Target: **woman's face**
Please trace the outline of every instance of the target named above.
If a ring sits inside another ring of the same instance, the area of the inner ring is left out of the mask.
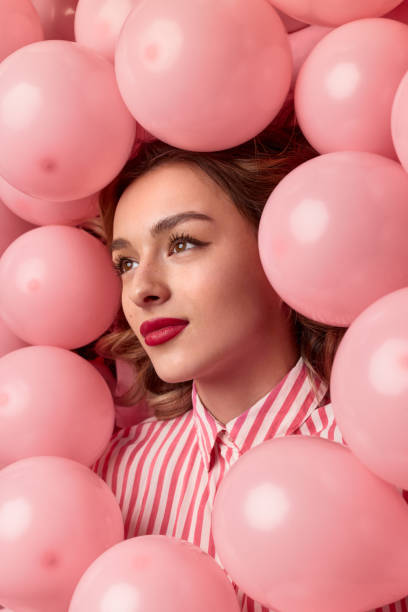
[[[114,217],[113,240],[123,239],[130,244],[113,249],[113,260],[121,265],[123,311],[130,326],[148,355],[158,376],[166,382],[179,382],[218,375],[226,367],[230,373],[235,364],[256,357],[250,353],[259,349],[263,342],[269,342],[274,319],[280,309],[281,301],[268,282],[261,265],[258,249],[256,228],[244,218],[226,194],[208,175],[192,164],[172,162],[156,167],[133,182],[125,191],[119,201]],[[148,346],[139,328],[144,321],[163,317],[186,319],[189,323],[181,332],[166,342],[153,346]],[[210,219],[191,218],[152,235],[151,228],[163,219],[189,212],[200,213]]]

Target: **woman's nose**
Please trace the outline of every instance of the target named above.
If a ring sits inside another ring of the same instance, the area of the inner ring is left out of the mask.
[[[129,297],[138,307],[143,307],[148,303],[153,301],[158,303],[166,301],[170,295],[170,289],[167,281],[162,271],[153,265],[139,266],[133,277],[129,287]]]

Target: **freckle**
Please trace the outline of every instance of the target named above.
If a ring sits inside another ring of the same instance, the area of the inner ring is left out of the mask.
[[[46,172],[52,172],[57,168],[57,164],[55,160],[51,158],[42,158],[39,163],[40,167],[40,168]]]
[[[1,392],[0,395],[0,406],[3,406],[7,404],[9,400],[9,397],[7,393],[5,392]]]
[[[31,279],[27,284],[27,289],[30,291],[35,291],[39,289],[41,285],[40,281],[37,279]]]
[[[407,354],[400,356],[399,362],[402,368],[403,367],[404,369],[408,369],[408,354]]]
[[[40,564],[44,567],[48,568],[51,567],[55,567],[57,566],[59,561],[58,559],[58,555],[54,552],[49,550],[50,551],[44,551],[41,556],[40,560]]]
[[[148,45],[147,45],[145,49],[145,58],[148,60],[153,61],[157,59],[159,54],[159,49],[157,44],[156,43],[152,43]]]

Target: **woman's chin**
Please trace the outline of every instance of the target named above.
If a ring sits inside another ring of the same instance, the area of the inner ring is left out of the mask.
[[[180,383],[189,381],[193,379],[193,376],[192,376],[184,370],[185,371],[174,371],[170,372],[166,370],[165,371],[159,370],[155,368],[156,374],[163,382],[175,384],[176,383]]]

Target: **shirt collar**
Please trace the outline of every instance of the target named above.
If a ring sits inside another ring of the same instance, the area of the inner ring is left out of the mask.
[[[244,412],[225,424],[220,423],[204,406],[198,394],[193,380],[192,391],[193,417],[197,431],[199,445],[205,467],[209,472],[211,461],[211,455],[219,433],[225,432],[230,441],[236,446],[240,454],[268,439],[288,435],[300,427],[315,409],[327,391],[327,385],[320,380],[316,378],[317,395],[313,389],[308,378],[306,364],[301,356],[295,365],[275,387]]]

